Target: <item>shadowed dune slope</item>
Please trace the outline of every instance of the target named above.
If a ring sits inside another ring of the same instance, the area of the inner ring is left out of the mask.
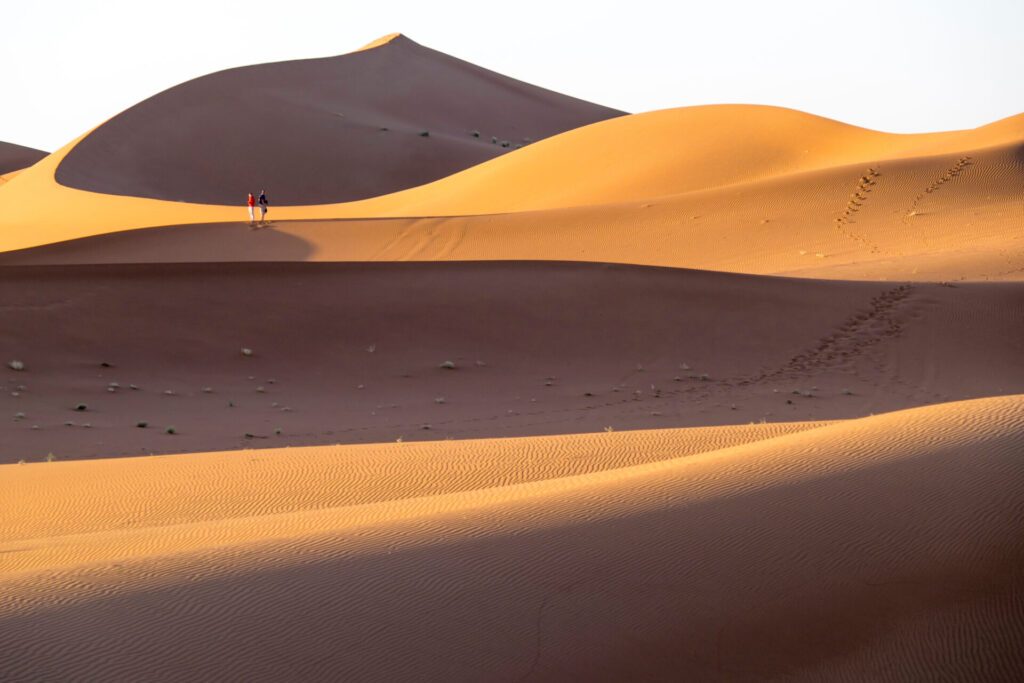
[[[487,215],[572,209],[598,210],[602,207],[682,202],[688,214],[671,214],[676,223],[693,216],[725,216],[731,210],[730,195],[771,183],[803,185],[796,195],[773,200],[797,209],[809,204],[820,235],[843,234],[850,247],[857,246],[857,233],[833,222],[850,219],[865,197],[861,184],[875,182],[892,194],[894,218],[914,212],[927,213],[930,200],[975,177],[996,185],[998,196],[1019,195],[1024,164],[1024,117],[1019,116],[969,131],[916,135],[892,135],[869,131],[789,110],[770,107],[729,105],[678,109],[610,119],[561,134],[426,185],[360,201],[309,206],[271,207],[270,218],[275,221],[319,219]],[[244,220],[244,186],[232,207],[162,201],[84,192],[59,185],[52,179],[64,154],[77,148],[74,142],[0,188],[0,199],[8,209],[0,217],[0,249],[13,250],[122,230],[157,226]],[[889,166],[916,166],[920,173],[901,186],[877,176]],[[979,161],[998,158],[999,175]],[[710,202],[706,209],[693,208],[690,200]],[[266,184],[272,198],[281,196],[273,186]],[[988,195],[979,193],[978,201],[985,205]],[[639,215],[633,224],[643,226],[644,217]]]
[[[29,167],[47,155],[47,153],[39,150],[10,143],[0,141],[0,175],[8,174],[13,171],[17,171]]]
[[[2,527],[0,628],[13,636],[0,665],[4,678],[324,680],[644,680],[785,678],[799,680],[1016,680],[1024,673],[1024,541],[1019,526],[1024,506],[1024,397],[1010,396],[903,411],[816,428],[758,434],[755,426],[733,441],[709,438],[711,429],[433,444],[3,466],[4,503],[52,488],[53,496],[28,496],[34,519]],[[223,498],[203,493],[226,469],[239,473]],[[179,520],[180,499],[197,493],[205,507]],[[379,477],[363,473],[366,467],[390,471],[391,491],[375,491]],[[475,452],[489,463],[482,476],[467,475]],[[52,523],[65,508],[77,511],[67,528]],[[152,510],[138,496],[159,491]],[[537,474],[504,479],[503,471]]]
[[[103,193],[199,203],[238,205],[248,192],[266,188],[277,205],[321,204],[354,200],[393,192],[441,178],[506,152],[516,146],[623,113],[517,81],[435,51],[397,34],[367,49],[336,57],[266,64],[232,69],[198,78],[151,97],[109,120],[80,140],[60,163],[55,178],[63,185]]]
[[[830,420],[966,398],[1024,392],[1024,289],[1017,283],[943,285],[812,281],[618,265],[538,262],[438,262],[430,263],[266,263],[0,267],[0,408],[8,419],[1,458],[37,460],[52,452],[59,459],[277,446],[528,435],[737,423]],[[21,372],[5,367],[13,358],[26,364]]]

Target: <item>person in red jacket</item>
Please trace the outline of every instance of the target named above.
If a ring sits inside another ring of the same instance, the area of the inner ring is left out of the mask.
[[[254,225],[255,221],[254,209],[256,202],[254,195],[250,192],[248,195],[248,201],[247,199],[248,208],[249,222],[250,226]]]

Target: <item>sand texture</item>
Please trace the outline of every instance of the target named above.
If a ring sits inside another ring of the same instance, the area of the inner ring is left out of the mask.
[[[195,79],[141,102],[52,154],[11,160],[11,145],[0,150],[0,681],[1021,681],[1024,669],[1024,114],[971,130],[907,135],[876,132],[789,109],[750,105],[697,106],[628,115],[501,76],[392,34],[339,57],[243,67]],[[271,195],[270,223],[250,226],[243,200],[261,188]]]
[[[239,205],[249,191],[267,189],[276,205],[317,204],[362,199],[427,183],[549,136],[624,113],[525,84],[422,46],[403,36],[393,36],[377,45],[337,57],[266,64],[228,70],[195,79],[153,96],[105,122],[80,141],[58,165],[55,178],[63,185],[104,193],[199,203]]]
[[[10,643],[0,671],[11,680],[63,678],[174,680],[564,680],[793,678],[798,680],[957,679],[1010,680],[1022,670],[1024,540],[1018,524],[1024,509],[1024,398],[1013,396],[924,408],[836,424],[640,432],[587,436],[208,454],[199,456],[2,466],[3,500],[33,512],[31,521],[3,531],[0,620]]]

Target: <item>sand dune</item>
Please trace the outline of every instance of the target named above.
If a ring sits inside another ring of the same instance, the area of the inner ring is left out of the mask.
[[[921,224],[934,199],[965,188],[975,207],[1008,214],[997,221],[1005,227],[1020,208],[1022,116],[970,131],[921,135],[890,135],[868,131],[792,111],[768,107],[722,106],[686,108],[617,118],[564,133],[427,185],[362,201],[301,207],[275,207],[270,214],[275,221],[321,219],[482,215],[610,207],[612,216],[626,214],[630,227],[644,226],[649,216],[635,212],[647,204],[664,205],[662,219],[684,224],[694,216],[729,218],[732,197],[767,185],[777,191],[791,182],[798,193],[771,198],[771,206],[791,208],[811,220],[819,239],[836,240],[848,250],[868,246],[848,224],[865,196],[859,182],[868,172],[887,173],[892,166],[905,176],[905,183],[891,184],[888,175],[872,178],[876,189],[891,196],[894,214],[883,225],[910,214]],[[0,218],[1,249],[13,250],[128,229],[196,223],[241,222],[245,209],[111,196],[59,186],[53,179],[66,154],[77,146],[72,143],[0,188],[0,198],[9,208]],[[541,225],[557,224],[563,213],[541,219]]]
[[[231,69],[189,81],[154,96],[117,115],[82,138],[56,167],[56,181],[63,185],[103,193],[199,203],[238,205],[249,191],[267,188],[276,205],[320,204],[354,200],[393,192],[441,178],[529,143],[577,127],[624,113],[525,84],[422,46],[395,34],[353,53],[330,58],[292,61]]]
[[[958,285],[828,282],[599,264],[534,262],[338,263],[51,266],[0,267],[0,360],[25,362],[22,372],[1,369],[6,390],[0,396],[9,421],[0,458],[75,458],[275,446],[523,435],[760,422],[830,420],[966,398],[1024,392],[1024,293],[1016,283]]]
[[[241,223],[176,226],[109,234],[0,255],[0,263],[23,264],[268,261],[523,260],[571,260],[613,262],[819,278],[938,281],[1024,279],[1024,187],[1017,145],[1003,145],[972,153],[921,157],[815,171],[642,202],[490,215],[403,219],[276,222],[271,230],[253,231]]]
[[[810,680],[1023,680],[1024,666],[1024,175],[1024,114],[968,131],[894,136],[772,106],[704,106],[628,115],[527,85],[432,51],[395,33],[346,56],[231,69],[183,84],[137,105],[52,154],[11,163],[18,150],[0,143],[0,401],[7,420],[0,442],[0,680]],[[272,195],[271,225],[250,228],[240,198],[262,186]]]
[[[42,151],[10,143],[0,141],[0,176],[4,176],[9,174],[14,171],[18,171],[26,168],[34,164],[47,155],[47,153]]]
[[[757,439],[716,445],[684,431],[423,445],[419,459],[404,453],[405,444],[372,448],[183,457],[3,467],[4,501],[25,499],[41,521],[77,509],[81,534],[44,521],[30,522],[3,540],[0,621],[16,645],[0,663],[6,678],[284,679],[491,680],[747,679],[784,677],[805,680],[931,679],[1012,680],[1024,671],[1021,591],[1024,544],[1017,521],[1024,512],[1024,398],[1013,396],[918,409]],[[172,491],[206,496],[196,482],[247,467],[254,473],[220,500],[207,496],[218,512],[176,524]],[[397,481],[433,480],[441,486],[424,495],[359,493],[379,480],[359,473],[374,458]],[[533,477],[448,479],[433,463],[471,462],[475,450],[500,472],[541,472]],[[164,492],[153,513],[137,506],[146,490]],[[52,488],[54,497],[28,496],[28,491]],[[657,454],[645,464],[635,453]],[[564,467],[580,457],[592,464]]]

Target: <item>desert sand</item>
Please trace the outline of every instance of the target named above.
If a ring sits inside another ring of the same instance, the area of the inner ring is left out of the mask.
[[[940,671],[950,678],[1008,680],[1021,670],[1021,571],[1024,549],[1018,521],[1024,510],[1024,399],[1012,396],[898,412],[836,424],[662,431],[503,440],[221,453],[174,457],[3,466],[4,505],[26,511],[18,527],[5,527],[2,622],[13,638],[3,669],[13,678],[245,679],[513,680],[650,678],[850,680],[928,678]]]
[[[773,106],[716,105],[627,114],[524,84],[418,45],[397,33],[341,57],[245,67],[196,79],[139,104],[35,163],[11,167],[0,186],[0,401],[7,422],[0,435],[0,680],[960,680],[1020,680],[1024,666],[1024,114],[968,131],[895,136]],[[241,197],[264,182],[272,200],[269,226],[248,226]],[[202,140],[220,134],[242,163],[219,168]],[[247,122],[234,115],[256,83],[265,90]],[[270,131],[264,158],[232,147]],[[410,79],[397,100],[379,85],[384,77]],[[189,107],[225,92],[210,110]]]

